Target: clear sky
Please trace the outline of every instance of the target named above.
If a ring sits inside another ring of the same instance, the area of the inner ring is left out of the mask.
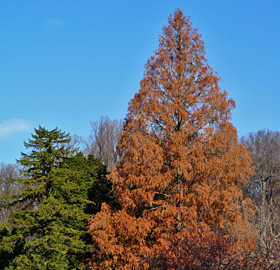
[[[139,88],[139,81],[143,78],[144,64],[158,46],[158,39],[163,26],[167,24],[167,17],[177,8],[181,8],[185,14],[191,16],[194,26],[198,28],[206,45],[207,56],[210,64],[222,79],[221,85],[236,102],[236,108],[233,112],[233,122],[237,129],[239,135],[245,135],[249,132],[265,128],[280,131],[280,81],[280,0],[274,0],[141,0],[137,1],[127,0],[110,1],[84,0],[14,0],[0,2],[0,162],[13,163],[24,149],[23,141],[28,139],[34,128],[40,125],[50,129],[57,127],[65,131],[87,137],[90,132],[90,121],[97,120],[104,114],[112,118],[124,118],[128,103]]]

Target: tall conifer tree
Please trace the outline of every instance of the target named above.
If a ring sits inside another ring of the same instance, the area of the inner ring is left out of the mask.
[[[169,19],[169,24],[164,28],[159,43],[159,48],[146,64],[146,71],[138,92],[130,102],[124,128],[119,141],[119,148],[122,155],[120,161],[111,175],[114,191],[122,208],[118,210],[103,204],[101,212],[90,219],[90,227],[93,238],[98,248],[94,254],[91,264],[94,269],[145,269],[145,265],[141,264],[142,259],[151,255],[156,251],[167,247],[176,240],[208,233],[238,234],[240,237],[247,225],[244,217],[241,187],[252,174],[252,167],[250,157],[246,149],[238,144],[237,133],[231,122],[231,110],[234,106],[234,101],[227,98],[227,93],[219,88],[219,79],[207,62],[204,45],[196,29],[192,27],[190,20],[185,18],[181,10],[177,10]]]
[[[20,203],[21,209],[13,214],[7,227],[10,232],[2,233],[0,245],[0,257],[4,263],[0,267],[0,269],[30,269],[51,270],[80,269],[92,246],[87,230],[87,222],[89,215],[96,212],[99,204],[95,199],[100,199],[91,189],[93,185],[97,186],[100,181],[104,190],[96,190],[106,195],[110,187],[105,180],[105,167],[101,165],[100,161],[91,156],[87,159],[80,153],[76,154],[69,146],[70,139],[69,135],[57,129],[49,130],[39,127],[32,136],[32,139],[25,143],[26,147],[31,149],[30,153],[22,153],[22,158],[18,161],[23,167],[22,171],[25,178],[18,181],[22,187],[17,194],[9,197],[12,204]]]

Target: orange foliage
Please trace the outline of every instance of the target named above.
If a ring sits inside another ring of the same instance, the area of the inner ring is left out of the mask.
[[[123,132],[119,141],[119,147],[122,157],[110,176],[113,183],[113,188],[122,210],[113,209],[104,204],[100,213],[90,219],[89,229],[96,244],[96,251],[91,261],[92,266],[101,269],[140,269],[140,261],[150,254],[169,246],[173,239],[185,239],[190,235],[200,234],[204,232],[216,232],[222,230],[226,234],[244,235],[249,226],[244,216],[241,187],[253,173],[250,156],[246,149],[238,144],[237,133],[231,122],[231,110],[234,106],[234,101],[227,98],[227,94],[218,87],[219,79],[208,64],[205,55],[204,45],[196,29],[192,28],[191,21],[183,16],[182,11],[178,10],[169,19],[169,25],[163,28],[163,34],[160,38],[159,48],[146,64],[146,71],[139,91],[130,102]],[[141,265],[141,269],[145,269],[145,265]]]

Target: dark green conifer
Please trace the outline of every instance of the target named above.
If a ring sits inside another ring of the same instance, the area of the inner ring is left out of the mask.
[[[109,200],[109,191],[110,185],[105,178],[105,169],[99,161],[93,157],[85,158],[82,153],[77,153],[69,147],[70,137],[56,128],[50,131],[40,126],[32,136],[32,139],[25,143],[26,148],[32,148],[29,154],[22,153],[22,157],[18,162],[23,168],[22,172],[25,177],[19,181],[22,187],[16,195],[9,197],[11,203],[21,205],[21,209],[12,215],[10,222],[7,227],[9,233],[2,236],[0,247],[0,258],[6,263],[0,269],[26,269],[38,269],[43,270],[52,269],[56,270],[75,269],[82,269],[82,264],[93,246],[87,231],[87,223],[89,215],[95,213],[101,203],[95,200]],[[92,186],[98,186],[99,181],[103,188],[103,191],[93,191]],[[101,192],[103,196],[96,196]],[[6,260],[2,259],[4,255]]]

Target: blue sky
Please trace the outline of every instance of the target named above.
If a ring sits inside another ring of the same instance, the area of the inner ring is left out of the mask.
[[[194,26],[198,28],[206,45],[207,57],[211,66],[222,78],[221,85],[236,102],[236,108],[233,112],[233,122],[237,129],[239,135],[245,135],[249,132],[264,128],[280,130],[279,90],[280,58],[280,0],[237,0],[233,1],[215,0],[145,0],[138,1],[53,0],[0,1],[0,88],[1,92],[0,107],[0,162],[14,162],[24,150],[23,141],[28,139],[34,128],[40,125],[50,128],[58,127],[65,131],[87,137],[90,132],[90,122],[105,114],[111,118],[124,118],[128,103],[139,88],[139,81],[143,78],[144,64],[158,46],[158,39],[163,26],[167,24],[167,17],[177,8],[181,8],[186,15],[190,15]]]

